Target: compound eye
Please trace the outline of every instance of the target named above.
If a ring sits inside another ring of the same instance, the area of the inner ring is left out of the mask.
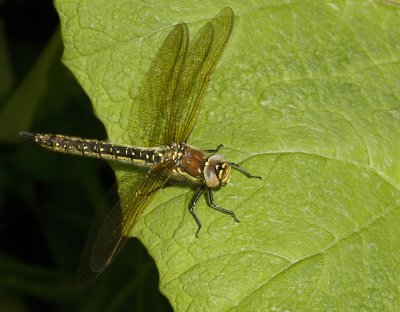
[[[205,167],[204,166],[203,174],[207,187],[213,188],[226,185],[229,181],[231,176],[231,166],[226,161],[223,156],[219,155],[211,155],[207,160]]]
[[[219,181],[220,181],[220,185],[222,186],[226,185],[229,181],[231,177],[231,168],[229,164],[230,163],[220,163],[222,164],[218,164],[215,166],[215,170]]]

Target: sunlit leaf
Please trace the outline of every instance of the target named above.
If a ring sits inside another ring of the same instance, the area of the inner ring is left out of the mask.
[[[230,218],[209,208],[204,200],[198,201],[198,214],[204,226],[199,238],[195,238],[196,225],[187,208],[193,193],[189,188],[175,187],[160,190],[134,231],[155,259],[160,272],[160,287],[176,310],[297,310],[395,310],[400,303],[398,294],[400,251],[400,192],[400,102],[400,12],[397,7],[378,2],[348,1],[260,1],[250,3],[238,1],[229,3],[237,15],[234,32],[210,85],[195,129],[188,142],[202,148],[212,148],[224,143],[223,153],[231,161],[241,162],[249,171],[264,177],[261,183],[235,173],[230,184],[216,193],[215,200],[222,206],[234,210],[241,221],[238,225]],[[130,142],[126,130],[133,95],[140,86],[153,56],[173,25],[181,21],[187,22],[192,34],[223,7],[208,1],[191,5],[178,1],[151,6],[140,1],[89,1],[57,0],[56,4],[61,17],[65,47],[64,62],[73,72],[92,100],[96,113],[106,126],[110,140],[120,144]]]

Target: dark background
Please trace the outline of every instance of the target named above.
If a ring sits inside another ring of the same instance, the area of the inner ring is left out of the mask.
[[[132,239],[108,269],[87,289],[78,289],[75,280],[79,260],[90,224],[97,206],[101,203],[115,179],[112,171],[106,162],[54,153],[45,150],[29,142],[22,142],[17,139],[17,132],[12,132],[13,121],[0,123],[0,132],[12,133],[0,141],[0,311],[171,311],[170,303],[158,292],[158,273],[154,263],[138,240]],[[51,0],[0,0],[0,24],[2,24],[3,50],[7,51],[7,66],[10,70],[5,74],[0,68],[0,83],[9,87],[0,88],[0,116],[6,110],[15,94],[22,92],[20,87],[53,36],[58,36],[58,17]],[[72,75],[60,62],[62,50],[61,45],[46,74],[48,86],[46,92],[39,97],[39,103],[33,111],[21,109],[15,111],[13,118],[20,121],[24,114],[32,114],[21,130],[49,133],[58,133],[100,139],[106,139],[105,129],[95,117],[89,100]],[[30,82],[33,91],[36,86]]]

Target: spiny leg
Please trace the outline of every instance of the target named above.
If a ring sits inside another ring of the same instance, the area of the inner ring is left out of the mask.
[[[203,184],[193,199],[192,203],[189,209],[196,222],[198,226],[198,228],[195,235],[198,237],[199,232],[202,226],[202,225],[194,209],[197,202],[201,195],[203,194],[205,186]]]
[[[204,150],[206,151],[204,152],[211,153],[217,153],[222,146],[223,148],[223,144],[221,144],[215,149]]]
[[[229,163],[231,167],[239,171],[247,177],[250,178],[257,178],[261,180],[263,178],[260,176],[255,176],[250,174],[247,170],[235,163]]]
[[[208,188],[208,191],[210,203],[212,207],[213,208],[223,213],[230,215],[236,222],[240,222],[235,215],[233,211],[226,209],[216,205],[214,201],[213,196],[212,189],[210,188]]]

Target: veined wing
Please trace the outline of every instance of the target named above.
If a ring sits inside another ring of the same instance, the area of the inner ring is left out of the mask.
[[[175,89],[175,93],[171,103],[167,108],[168,123],[164,133],[164,144],[168,144],[172,142],[186,142],[192,131],[197,119],[200,107],[206,91],[211,75],[217,64],[227,43],[232,31],[234,22],[234,13],[230,7],[225,8],[209,22],[200,29],[194,42],[190,44],[187,54],[180,76],[179,82]]]
[[[133,106],[130,114],[129,131],[131,143],[146,146],[168,145],[172,142],[186,142],[196,122],[202,100],[212,73],[221,56],[231,34],[234,21],[234,14],[231,8],[225,8],[199,31],[195,40],[189,47],[189,37],[187,25],[182,23],[175,26],[165,40],[151,64],[145,83],[135,100],[138,104]]]
[[[168,110],[172,103],[186,55],[188,46],[189,38],[188,28],[183,22],[175,26],[166,38],[152,62],[144,84],[140,91],[139,96],[135,98],[137,105],[133,105],[130,113],[129,128],[130,141],[133,145],[148,146],[158,146],[164,144],[163,134],[168,126],[167,124],[168,118],[166,118]]]
[[[130,234],[133,227],[136,223],[142,212],[152,199],[156,190],[162,187],[166,182],[168,178],[166,167],[168,163],[164,165],[160,164],[155,166],[148,172],[146,176],[142,175],[136,178],[132,174],[128,174],[121,179],[118,186],[120,196],[119,200],[109,212],[103,222],[101,223],[95,221],[90,230],[86,243],[84,251],[82,255],[78,273],[78,282],[79,286],[84,287],[92,283],[105,268],[110,264],[114,257],[123,246]]]

